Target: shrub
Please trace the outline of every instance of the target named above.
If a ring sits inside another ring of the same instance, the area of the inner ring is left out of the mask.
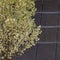
[[[0,0],[0,49],[1,59],[6,60],[8,60],[12,58],[15,54],[22,55],[26,49],[27,49],[35,45],[38,40],[39,40],[38,35],[41,34],[41,28],[40,30],[41,26],[37,26],[35,23],[35,19],[32,17],[34,16],[36,11],[35,4],[35,0]]]

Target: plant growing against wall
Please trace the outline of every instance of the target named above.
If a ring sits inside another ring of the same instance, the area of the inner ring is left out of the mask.
[[[27,49],[35,45],[38,40],[39,40],[38,35],[41,34],[41,28],[40,30],[41,26],[36,26],[36,25],[34,20],[36,19],[32,18],[35,14],[36,9],[35,6],[35,0],[0,0],[0,48],[1,60],[11,60],[12,58],[15,54],[22,55],[26,49]]]

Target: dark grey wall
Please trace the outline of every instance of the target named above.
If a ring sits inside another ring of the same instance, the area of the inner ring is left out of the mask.
[[[42,38],[41,39],[38,44],[34,47],[32,47],[32,48],[27,50],[24,55],[20,56],[22,57],[18,56],[14,57],[13,60],[60,60],[60,42],[59,44],[60,40],[60,26],[59,28],[60,24],[60,11],[59,13],[60,9],[60,0],[38,0],[36,1],[36,5],[37,11],[35,16],[36,20],[36,24],[39,25],[43,26],[42,27],[42,31],[43,31],[41,35],[42,36],[38,36]]]

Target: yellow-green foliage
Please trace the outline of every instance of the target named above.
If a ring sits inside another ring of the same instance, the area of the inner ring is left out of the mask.
[[[16,53],[21,55],[22,54],[23,54],[25,50],[35,45],[38,40],[39,40],[38,36],[41,32],[40,28],[42,27],[40,26],[36,26],[34,19],[35,21],[35,19],[31,17],[35,15],[36,8],[35,7],[35,0],[0,0],[0,52],[2,59],[7,59],[5,60],[11,59],[12,56],[16,54]]]

